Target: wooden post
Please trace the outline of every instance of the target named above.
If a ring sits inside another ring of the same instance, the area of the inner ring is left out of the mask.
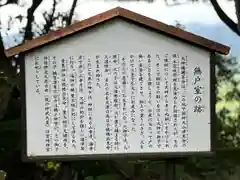
[[[167,159],[165,163],[165,180],[176,180],[176,167],[175,160],[173,159]]]

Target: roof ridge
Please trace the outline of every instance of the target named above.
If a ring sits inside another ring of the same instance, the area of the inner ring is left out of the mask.
[[[229,47],[224,45],[205,38],[170,25],[164,23],[143,15],[137,13],[121,7],[117,5],[117,7],[111,9],[75,23],[63,28],[61,28],[55,31],[52,31],[47,34],[25,42],[21,45],[13,47],[5,51],[6,57],[10,57],[17,54],[26,52],[49,43],[80,31],[93,26],[99,24],[116,17],[120,17],[124,18],[141,25],[149,27],[158,31],[174,38],[177,38],[209,50],[209,51],[213,51],[224,54],[228,54],[230,49]]]

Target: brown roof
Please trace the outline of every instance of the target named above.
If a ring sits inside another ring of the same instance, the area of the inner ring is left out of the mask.
[[[180,29],[173,26],[167,25],[161,22],[151,19],[147,17],[128,10],[120,7],[117,7],[112,9],[94,16],[84,20],[78,22],[64,28],[62,28],[56,31],[53,31],[45,35],[26,42],[23,44],[6,50],[6,55],[9,57],[17,54],[23,52],[36,48],[48,43],[79,31],[84,29],[111,19],[115,17],[121,17],[144,26],[149,27],[167,35],[174,37],[199,46],[206,49],[223,54],[228,54],[230,49],[229,47],[221,44],[193,34]]]

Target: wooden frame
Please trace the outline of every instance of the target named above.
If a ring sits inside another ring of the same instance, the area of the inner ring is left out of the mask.
[[[64,161],[75,160],[86,159],[91,160],[110,159],[114,158],[115,159],[121,158],[134,159],[154,159],[154,160],[158,159],[181,158],[188,157],[193,155],[196,156],[210,156],[215,155],[217,142],[217,129],[215,108],[216,104],[216,92],[215,94],[216,89],[215,87],[216,83],[215,70],[214,53],[212,53],[210,57],[210,99],[211,119],[211,123],[210,127],[211,131],[211,152],[190,152],[178,153],[180,152],[172,153],[150,153],[118,154],[114,154],[110,155],[106,154],[102,155],[77,155],[55,156],[37,156],[33,158],[27,156],[27,144],[26,139],[27,135],[26,126],[26,100],[25,85],[26,87],[25,80],[25,67],[24,58],[21,62],[21,95],[22,111],[22,115],[21,119],[22,123],[22,157],[23,161],[49,160],[57,160]]]

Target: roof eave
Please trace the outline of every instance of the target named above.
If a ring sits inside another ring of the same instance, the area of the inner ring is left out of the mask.
[[[45,35],[26,42],[23,44],[9,49],[5,51],[7,57],[10,57],[20,53],[23,53],[35,48],[42,46],[51,42],[57,40],[85,29],[101,23],[111,19],[115,17],[120,17],[125,18],[134,22],[151,28],[168,35],[185,41],[194,45],[197,45],[208,50],[208,51],[215,52],[226,55],[230,52],[230,47],[221,44],[207,39],[191,33],[169,25],[162,23],[158,21],[136,13],[120,7],[114,8],[81,21],[56,31],[53,31]]]

